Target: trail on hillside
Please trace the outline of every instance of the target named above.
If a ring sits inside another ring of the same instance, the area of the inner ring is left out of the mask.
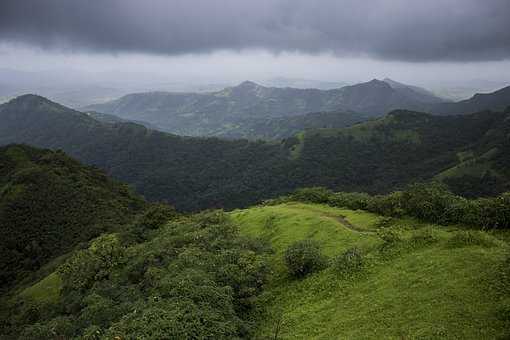
[[[337,222],[346,228],[354,232],[364,234],[372,234],[375,232],[369,231],[368,231],[360,227],[353,224],[349,221],[347,219],[344,215],[339,214],[339,215],[324,212],[319,209],[307,207],[303,209],[301,208],[295,208],[293,209],[300,210],[307,210],[318,214],[322,217],[324,217],[335,220]]]

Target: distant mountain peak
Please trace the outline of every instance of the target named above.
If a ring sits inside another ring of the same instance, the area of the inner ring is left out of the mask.
[[[33,94],[26,94],[17,97],[11,100],[4,104],[4,106],[13,108],[14,107],[21,108],[27,110],[33,109],[44,106],[45,107],[52,107],[57,109],[63,108],[61,105],[41,96]]]
[[[245,81],[244,81],[237,86],[235,87],[237,88],[252,89],[257,88],[262,86],[252,81],[247,81],[249,80]]]
[[[53,103],[48,99],[39,95],[33,94],[24,94],[26,95],[21,95],[9,101],[8,103],[30,102],[34,103],[38,102],[45,103]]]
[[[366,82],[369,84],[384,85],[388,85],[385,82],[374,78],[375,79],[370,80],[372,81]]]

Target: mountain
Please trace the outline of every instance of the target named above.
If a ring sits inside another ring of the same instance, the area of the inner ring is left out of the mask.
[[[87,110],[113,114],[125,119],[146,121],[164,131],[182,135],[199,136],[213,135],[232,126],[240,126],[246,130],[253,119],[268,119],[303,115],[312,112],[340,111],[345,112],[362,112],[364,116],[380,116],[394,109],[403,108],[418,108],[433,100],[430,95],[424,95],[408,87],[392,87],[388,83],[374,79],[370,82],[329,90],[265,87],[250,81],[245,81],[237,86],[225,88],[221,91],[209,93],[175,93],[159,92],[131,94],[114,101],[86,107]]]
[[[414,186],[406,191],[385,196],[332,192],[319,188],[306,188],[261,205],[229,212],[207,211],[195,214],[163,216],[158,210],[145,214],[123,233],[106,233],[68,254],[59,266],[37,281],[15,288],[0,298],[0,338],[7,339],[359,339],[439,338],[454,339],[506,339],[510,333],[506,316],[510,286],[507,279],[510,272],[508,251],[509,193],[493,199],[464,200],[432,184]],[[484,230],[488,225],[457,223],[461,220],[488,221],[499,230]],[[486,214],[499,208],[500,214]]]
[[[24,145],[11,145],[0,148],[0,231],[2,235],[0,242],[0,283],[4,286],[16,281],[42,266],[50,260],[69,251],[80,242],[87,241],[105,231],[114,230],[129,222],[132,217],[143,208],[145,203],[124,185],[107,178],[103,172],[98,169],[83,165],[65,155],[63,152],[37,149]]]
[[[145,126],[146,128],[153,129],[157,129],[157,128],[146,122],[140,121],[132,121],[120,118],[120,117],[110,114],[102,113],[92,111],[86,112],[85,112],[88,116],[102,123],[107,124],[129,123],[128,122],[134,123]]]
[[[487,111],[469,115],[453,116],[438,116],[401,110],[392,112],[385,117],[341,129],[326,129],[310,130],[300,134],[291,148],[302,164],[314,164],[314,167],[307,167],[307,175],[316,178],[315,184],[330,187],[340,186],[344,190],[357,191],[382,192],[400,187],[404,183],[434,178],[446,181],[456,193],[471,196],[479,196],[492,195],[508,189],[510,184],[510,141],[507,136],[510,132],[510,112],[493,112]],[[461,185],[469,181],[470,185]]]
[[[0,106],[0,144],[15,143],[27,143],[46,148],[62,149],[82,162],[102,168],[110,175],[131,185],[149,200],[165,200],[182,210],[196,210],[215,207],[231,209],[244,206],[305,186],[325,186],[336,190],[363,191],[371,193],[383,193],[400,188],[411,182],[438,179],[446,181],[456,193],[477,196],[493,195],[504,191],[510,183],[509,151],[510,113],[487,111],[469,115],[453,116],[440,116],[400,110],[379,118],[345,128],[321,129],[310,129],[279,142],[271,142],[206,138],[181,137],[148,129],[135,123],[103,124],[82,113],[64,107],[40,97],[29,95],[18,98]]]
[[[11,143],[26,143],[41,147],[63,150],[80,161],[104,169],[109,175],[133,185],[136,190],[150,200],[166,200],[180,209],[195,210],[207,207],[232,207],[245,205],[268,196],[269,192],[281,193],[293,187],[291,180],[286,178],[287,152],[279,143],[253,143],[245,140],[229,141],[212,138],[196,138],[182,137],[148,129],[135,123],[104,124],[83,113],[69,109],[38,96],[25,95],[0,106],[0,145]]]
[[[369,119],[366,115],[354,112],[330,111],[332,112],[318,112],[286,117],[270,118],[257,118],[247,119],[234,123],[234,122],[210,133],[210,135],[222,138],[234,139],[244,138],[254,140],[258,139],[269,140],[279,140],[291,137],[304,130],[322,128],[338,128],[347,127],[352,125]]]
[[[404,84],[393,80],[386,77],[383,81],[389,85],[393,88],[402,92],[406,93],[409,97],[414,98],[418,101],[422,103],[441,103],[448,102],[449,100],[436,96],[435,94],[423,88],[416,86]]]
[[[510,106],[510,86],[509,86],[490,93],[476,94],[469,99],[453,103],[443,103],[427,106],[426,112],[441,114],[461,114],[472,113],[488,109],[498,111],[502,111]]]

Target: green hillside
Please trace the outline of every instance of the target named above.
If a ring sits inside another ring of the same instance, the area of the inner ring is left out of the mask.
[[[266,339],[493,339],[508,335],[508,324],[499,317],[502,309],[508,308],[505,292],[496,284],[501,280],[498,268],[508,252],[508,245],[489,233],[469,231],[461,227],[447,227],[426,224],[412,219],[388,219],[370,213],[320,205],[291,202],[272,206],[263,206],[231,212],[233,219],[240,224],[242,233],[269,241],[275,251],[270,261],[273,273],[260,301],[266,309],[257,327],[257,338]],[[363,266],[358,272],[342,273],[335,269],[336,260],[332,260],[333,266],[300,279],[290,277],[283,261],[284,251],[292,243],[304,239],[312,239],[318,242],[324,254],[332,259],[355,246],[363,255]]]
[[[267,272],[266,258],[267,249],[262,243],[242,236],[238,228],[227,215],[220,211],[206,212],[190,216],[170,216],[167,210],[156,207],[131,223],[130,227],[120,232],[103,234],[69,255],[56,271],[29,287],[19,287],[0,298],[0,339],[230,339],[249,338],[254,328],[255,303],[266,280]]]
[[[387,82],[374,79],[368,82],[330,90],[266,87],[249,81],[212,93],[185,93],[155,92],[130,94],[109,102],[89,106],[84,109],[116,115],[125,119],[146,121],[161,130],[181,135],[198,136],[213,136],[245,137],[250,139],[288,137],[295,127],[310,128],[327,126],[333,123],[338,127],[345,126],[357,116],[354,122],[366,119],[368,117],[380,116],[392,110],[401,108],[418,109],[429,103],[440,103],[442,99],[413,87],[401,84],[395,86]],[[326,114],[305,117],[309,112],[338,112],[333,116]],[[361,114],[351,114],[346,112],[357,112]]]
[[[244,138],[252,140],[262,139],[263,140],[279,140],[291,137],[305,130],[323,128],[344,128],[369,119],[368,115],[354,112],[329,111],[327,112],[318,112],[286,117],[268,118],[249,118],[227,124],[215,130],[208,134],[222,138],[234,139],[235,138]]]
[[[127,187],[108,178],[98,169],[82,165],[59,151],[42,150],[22,145],[12,145],[0,148],[0,232],[2,236],[0,240],[0,280],[2,288],[17,280],[22,279],[45,264],[53,258],[69,251],[77,244],[97,236],[103,232],[117,229],[123,224],[127,223],[145,204],[142,200],[131,192]]]
[[[509,237],[507,229],[489,232],[460,225],[448,226],[427,223],[411,218],[390,218],[364,211],[282,199],[278,202],[230,212],[211,211],[188,216],[169,215],[157,208],[139,218],[121,233],[104,234],[68,256],[59,268],[35,284],[12,291],[0,301],[0,335],[6,339],[137,339],[141,338],[253,339],[504,339],[510,335]],[[288,266],[289,248],[304,240],[321,251],[322,265],[304,276],[292,276]]]
[[[454,192],[472,197],[498,194],[510,188],[510,141],[507,137],[510,132],[509,112],[484,112],[460,116],[438,116],[406,111],[395,111],[384,117],[345,128],[311,129],[278,142],[183,137],[152,130],[133,123],[101,123],[87,115],[64,107],[38,96],[25,95],[0,106],[0,144],[25,143],[44,148],[61,149],[85,164],[97,166],[113,177],[132,185],[136,191],[151,201],[166,201],[181,210],[194,211],[209,208],[240,208],[290,192],[300,187],[322,186],[339,191],[360,191],[372,193],[385,193],[403,188],[410,183],[438,178],[447,183]],[[465,168],[467,158],[458,155],[470,155],[476,163],[474,169],[458,171],[456,167]]]

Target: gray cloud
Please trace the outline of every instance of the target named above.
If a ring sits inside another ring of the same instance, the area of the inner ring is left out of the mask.
[[[205,53],[221,49],[234,50],[261,48],[276,52],[295,51],[306,53],[331,52],[341,56],[353,56],[362,55],[387,60],[414,61],[474,61],[510,59],[510,0],[373,0],[369,1],[349,0],[113,0],[1,0],[0,5],[0,41],[20,42],[52,49],[106,52],[136,52],[175,55],[189,53]]]

